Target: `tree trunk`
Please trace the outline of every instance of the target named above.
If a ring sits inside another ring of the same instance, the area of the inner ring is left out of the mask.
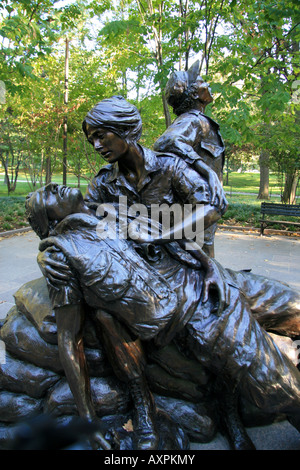
[[[80,188],[80,183],[81,167],[81,163],[80,158],[79,156],[78,166],[78,170],[77,183],[78,181],[77,187]]]
[[[48,156],[46,158],[46,174],[45,183],[48,184],[51,182],[51,158],[52,157]]]
[[[162,99],[164,112],[166,127],[167,129],[171,124],[171,117],[169,109],[166,98],[164,92],[162,92]]]
[[[163,67],[163,62],[162,39],[162,20],[164,5],[162,1],[158,6],[157,26],[153,20],[152,27],[153,38],[155,43],[155,57],[158,71],[161,72]],[[144,24],[149,13],[154,18],[155,10],[152,0],[147,0],[148,15],[145,8],[139,0],[137,1],[139,10],[143,22]],[[161,93],[166,126],[167,128],[171,123],[171,119],[169,109],[166,100],[164,92],[164,85],[161,79],[159,83],[160,85]]]
[[[265,150],[261,150],[260,159],[259,157],[260,171],[260,184],[259,193],[257,198],[260,199],[269,199],[269,153]]]
[[[67,185],[67,142],[68,122],[68,118],[66,114],[64,118],[63,135],[63,185]],[[68,104],[68,90],[69,86],[68,82],[69,78],[69,42],[68,38],[66,38],[65,57],[65,71],[64,94],[64,103],[66,107]]]
[[[8,152],[6,152],[6,158],[4,168],[7,168],[8,167],[9,157]],[[7,172],[5,172],[4,183],[5,184],[7,185],[8,183],[8,179]]]
[[[281,199],[283,203],[294,204],[296,201],[296,192],[299,180],[299,176],[297,173],[293,172],[294,173],[287,173],[285,177],[285,184],[283,194]]]
[[[4,179],[4,183],[7,185],[8,192],[9,194],[10,188],[10,182],[8,174],[8,158],[4,159],[2,151],[0,154],[0,160],[2,163],[5,173]]]

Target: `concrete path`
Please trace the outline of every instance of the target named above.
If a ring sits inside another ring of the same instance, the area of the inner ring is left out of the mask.
[[[13,294],[17,291],[20,286],[29,281],[42,276],[41,272],[37,264],[36,259],[38,248],[39,240],[33,231],[6,238],[0,238],[0,318],[4,318],[9,310],[14,304],[14,299]]]
[[[300,289],[300,239],[273,235],[261,237],[256,234],[224,231],[220,229],[217,233],[216,240],[216,258],[223,266],[237,270],[251,268],[253,273],[261,274],[287,283],[296,289]],[[5,318],[6,314],[14,304],[13,294],[21,285],[42,276],[36,261],[39,241],[36,235],[32,231],[7,238],[0,238],[0,318]],[[300,435],[287,421],[267,426],[248,429],[249,434],[259,450],[300,450]],[[212,442],[207,444],[192,444],[192,449],[203,450],[225,450],[229,449],[228,443],[224,437],[218,434]]]

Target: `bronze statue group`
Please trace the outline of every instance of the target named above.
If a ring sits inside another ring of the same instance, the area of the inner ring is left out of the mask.
[[[300,432],[300,371],[276,346],[268,331],[294,339],[299,337],[300,298],[298,293],[284,284],[244,271],[236,272],[221,266],[214,257],[214,239],[217,223],[228,206],[221,183],[224,160],[224,146],[217,124],[204,114],[205,106],[213,100],[209,87],[198,74],[198,63],[188,71],[174,73],[168,83],[166,95],[178,118],[154,144],[154,150],[144,148],[138,143],[142,130],[142,120],[137,108],[119,96],[103,99],[89,112],[83,122],[83,130],[88,140],[107,162],[91,182],[84,197],[80,191],[52,183],[27,196],[26,205],[29,222],[40,238],[38,261],[47,283],[50,298],[56,317],[59,351],[65,374],[81,417],[93,422],[97,420],[89,383],[90,379],[82,339],[85,318],[89,315],[97,326],[99,337],[117,379],[127,384],[134,408],[133,425],[134,434],[133,448],[141,450],[162,449],[160,431],[158,413],[145,370],[148,355],[161,351],[162,362],[166,348],[171,347],[188,360],[192,358],[200,363],[219,392],[220,408],[225,415],[235,407],[237,398],[242,396],[266,413],[284,414]],[[131,206],[140,202],[150,210],[152,204],[188,204],[195,209],[199,204],[203,209],[200,216],[204,229],[204,245],[186,249],[188,240],[172,237],[172,227],[168,237],[132,239],[100,236],[98,229],[97,207],[104,203],[116,207],[123,196]],[[241,438],[234,440],[235,448],[250,449],[254,446],[243,429],[232,429],[229,417],[225,418],[229,434],[236,432]],[[110,449],[114,446],[99,432],[93,436],[93,448]]]

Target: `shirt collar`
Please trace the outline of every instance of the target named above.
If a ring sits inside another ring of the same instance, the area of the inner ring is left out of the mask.
[[[150,180],[150,174],[161,169],[158,161],[156,152],[150,149],[139,146],[143,153],[144,161],[144,170],[140,181],[137,189],[140,191]],[[106,182],[110,183],[117,180],[120,184],[128,186],[129,184],[123,174],[119,170],[119,166],[117,162],[112,165],[112,170],[106,181]]]

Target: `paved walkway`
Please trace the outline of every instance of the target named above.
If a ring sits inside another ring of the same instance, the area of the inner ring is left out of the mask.
[[[273,235],[261,237],[256,234],[224,231],[220,229],[217,233],[216,240],[216,258],[225,267],[238,270],[251,268],[254,273],[261,274],[287,283],[300,290],[300,239]],[[20,235],[0,239],[0,318],[4,318],[9,310],[14,304],[13,294],[23,283],[42,276],[36,261],[39,240],[33,232],[28,232]],[[300,439],[299,434],[287,421],[269,426],[248,429],[248,432],[258,449],[269,450],[300,450]],[[192,444],[192,449],[224,450],[229,449],[227,441],[221,435],[217,435],[213,442],[206,444]]]

